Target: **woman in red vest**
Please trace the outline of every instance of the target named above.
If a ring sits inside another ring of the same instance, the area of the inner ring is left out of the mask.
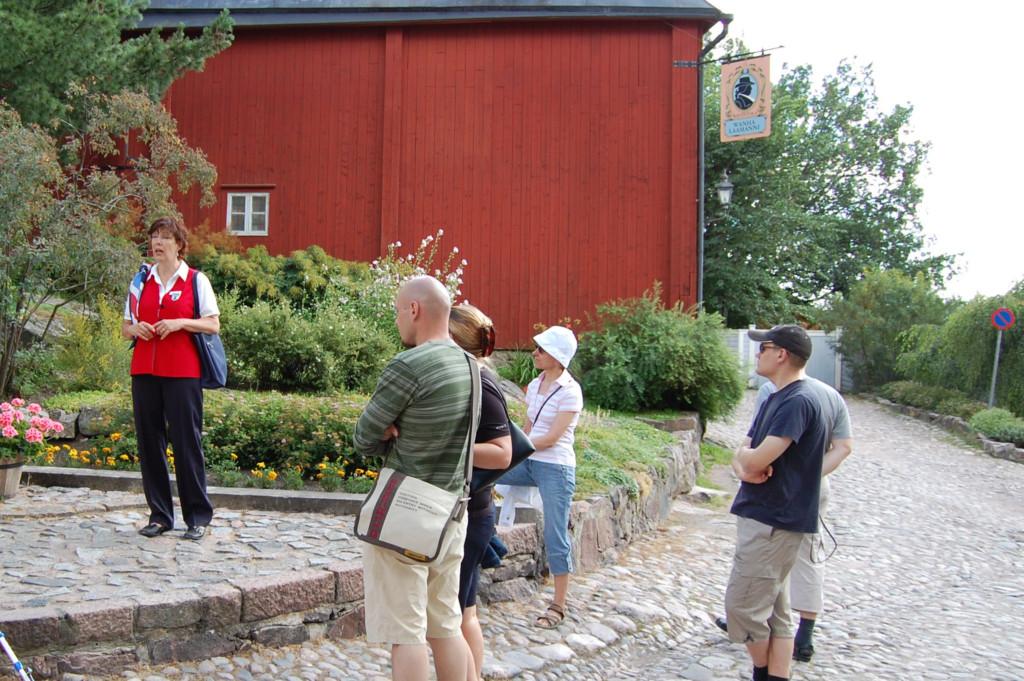
[[[203,416],[203,393],[200,384],[200,361],[192,334],[219,332],[219,310],[209,281],[205,275],[188,267],[181,257],[187,248],[187,232],[177,220],[165,216],[153,222],[148,231],[150,250],[155,262],[133,279],[125,309],[122,336],[135,341],[131,366],[133,410],[140,455],[143,484],[150,513],[149,523],[139,531],[145,537],[156,537],[174,528],[174,514],[166,454],[168,435],[173,446],[173,459],[182,514],[187,527],[184,538],[198,541],[203,537],[212,518],[212,506],[206,491],[205,463],[201,443]]]

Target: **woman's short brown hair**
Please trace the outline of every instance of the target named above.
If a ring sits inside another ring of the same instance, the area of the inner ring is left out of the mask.
[[[495,337],[495,332],[493,323],[487,316],[474,306],[465,303],[451,308],[449,322],[449,330],[453,339],[462,349],[479,358],[488,357],[494,351]]]
[[[181,223],[173,217],[166,216],[157,219],[150,225],[147,234],[150,238],[155,233],[159,232],[168,234],[174,238],[178,246],[180,255],[186,253],[188,246],[188,237],[187,232]]]

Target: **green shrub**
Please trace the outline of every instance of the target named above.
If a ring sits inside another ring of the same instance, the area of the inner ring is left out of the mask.
[[[57,340],[56,368],[61,378],[61,388],[65,391],[87,390],[118,391],[127,389],[130,384],[130,365],[132,352],[127,341],[121,335],[123,309],[118,305],[100,297],[93,315],[68,315],[65,319],[66,333]]]
[[[526,350],[510,351],[503,353],[503,362],[498,368],[498,373],[501,378],[508,380],[521,387],[525,387],[539,373],[534,365],[531,352]]]
[[[316,463],[326,458],[330,460],[346,459],[353,462],[353,467],[366,467],[367,463],[360,460],[352,450],[352,439],[355,423],[365,403],[365,398],[358,395],[340,395],[333,397],[289,395],[273,392],[253,393],[221,390],[207,392],[204,411],[204,447],[211,466],[233,460],[241,470],[251,470],[262,464],[271,469],[280,470],[301,465],[305,471],[313,472]]]
[[[57,357],[60,350],[48,341],[34,343],[28,347],[20,349],[15,353],[15,371],[12,381],[12,393],[24,396],[37,396],[41,398],[45,395],[63,391],[63,382],[57,367]]]
[[[928,324],[941,323],[946,314],[946,305],[934,290],[924,274],[914,278],[898,271],[867,271],[863,279],[854,284],[847,296],[834,300],[823,320],[828,328],[843,327],[837,347],[852,368],[854,382],[857,390],[868,390],[898,379],[896,364],[900,348],[899,339],[902,334],[916,324]]]
[[[188,258],[190,265],[203,271],[209,277],[216,293],[234,291],[242,304],[251,305],[259,301],[275,303],[288,303],[296,309],[307,309],[321,303],[335,287],[360,282],[365,285],[370,278],[367,264],[340,260],[329,255],[319,246],[311,246],[304,250],[293,251],[290,256],[271,256],[264,246],[249,248],[244,254],[225,250],[218,250],[214,244],[207,242],[190,252]]]
[[[739,401],[743,389],[736,357],[724,346],[721,335],[722,321],[719,315],[705,313],[691,314],[678,307],[667,308],[662,304],[660,286],[656,286],[642,297],[599,305],[593,326],[597,329],[583,334],[574,364],[587,400],[608,408],[629,411],[669,408],[698,410],[703,419],[714,419],[730,411]]]
[[[383,257],[371,263],[366,281],[338,286],[332,296],[356,316],[394,338],[396,342],[400,341],[394,322],[394,302],[398,289],[405,280],[414,276],[428,274],[435,276],[447,289],[453,301],[458,300],[461,294],[462,277],[467,261],[462,259],[456,246],[442,256],[440,245],[445,231],[440,228],[435,234],[424,237],[415,249],[404,256],[398,251],[403,246],[401,242],[389,244]]]
[[[967,419],[979,411],[985,409],[985,404],[971,399],[967,396],[957,391],[942,387],[927,385],[912,381],[896,381],[884,385],[878,391],[881,396],[896,402],[938,413],[952,415]]]
[[[251,307],[239,307],[232,296],[225,296],[222,306],[222,334],[229,362],[230,386],[259,390],[279,390],[287,392],[324,392],[342,390],[370,391],[384,365],[398,350],[391,337],[358,319],[327,305],[305,314],[296,311],[287,303],[256,302]]]
[[[300,465],[308,478],[316,471],[316,463],[324,460],[346,462],[345,469],[372,468],[380,462],[363,460],[353,452],[352,439],[355,424],[367,398],[356,393],[328,397],[217,390],[205,392],[203,442],[208,465],[214,471],[253,470],[263,463],[266,468],[281,471]],[[104,393],[93,391],[57,395],[45,401],[45,408],[75,411],[87,407],[98,410],[105,421],[109,422],[110,432],[120,432],[125,442],[134,442],[131,397],[126,393]]]
[[[1024,420],[1007,410],[999,408],[992,408],[977,412],[970,420],[970,426],[990,439],[1013,443],[1019,447],[1024,447]]]
[[[991,312],[1000,307],[1008,307],[1017,311],[1018,315],[1024,314],[1024,295],[1012,292],[1004,296],[978,297],[954,309],[943,323],[911,329],[902,339],[903,347],[897,366],[903,376],[916,381],[938,386],[955,385],[975,399],[987,399],[990,389],[997,333],[990,323]],[[1019,323],[1003,332],[995,403],[1024,417],[1024,327]]]

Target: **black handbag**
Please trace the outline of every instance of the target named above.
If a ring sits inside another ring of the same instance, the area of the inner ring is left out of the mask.
[[[528,435],[514,422],[509,418],[509,426],[512,448],[512,456],[509,466],[504,469],[476,469],[473,474],[471,490],[475,491],[496,482],[508,471],[516,467],[532,455],[536,450]],[[558,386],[542,404],[535,417],[539,415],[547,403],[562,386]]]
[[[193,333],[193,339],[196,345],[200,361],[201,372],[200,381],[201,387],[207,389],[217,389],[226,386],[228,370],[225,350],[220,337],[218,333]],[[198,271],[193,269],[191,272],[194,309],[194,318],[199,319],[198,287],[197,280]]]

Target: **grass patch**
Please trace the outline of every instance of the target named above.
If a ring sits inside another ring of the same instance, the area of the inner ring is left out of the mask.
[[[618,485],[624,485],[633,499],[651,489],[651,468],[659,474],[666,473],[665,449],[676,441],[671,435],[632,418],[600,411],[584,411],[577,429],[575,447],[577,458],[576,482],[576,498],[585,498]]]
[[[700,457],[702,465],[702,471],[697,480],[697,485],[708,488],[715,489],[720,489],[707,476],[708,472],[716,465],[730,465],[732,460],[732,452],[722,447],[707,441],[702,441],[700,445]]]

